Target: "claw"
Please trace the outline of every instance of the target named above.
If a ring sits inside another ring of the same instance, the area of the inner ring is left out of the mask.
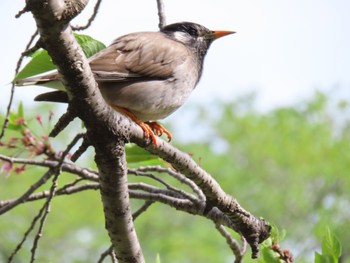
[[[155,135],[151,127],[146,123],[142,122],[139,123],[135,122],[143,129],[145,136],[145,138],[150,138],[152,141],[153,145],[157,146],[157,140]]]
[[[169,142],[171,141],[172,135],[170,132],[165,129],[165,127],[160,124],[156,122],[144,122],[139,119],[136,115],[127,109],[122,107],[112,105],[113,109],[114,109],[119,112],[120,112],[129,117],[137,124],[141,127],[144,132],[145,136],[145,138],[150,138],[154,146],[157,146],[157,139],[155,135],[160,136],[164,133],[166,134]]]
[[[167,136],[168,140],[168,142],[170,142],[172,138],[172,134],[167,130],[166,129],[164,126],[156,122],[146,122],[146,123],[153,131],[153,132],[157,134],[157,136],[161,136],[164,132]]]

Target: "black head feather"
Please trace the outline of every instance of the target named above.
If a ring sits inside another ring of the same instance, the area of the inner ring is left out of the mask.
[[[193,52],[197,54],[199,60],[201,64],[210,45],[213,41],[215,39],[212,31],[201,25],[195,23],[189,22],[179,22],[181,23],[176,23],[168,25],[160,30],[169,37],[174,40],[182,43],[193,50]]]
[[[182,22],[180,23],[176,23],[165,26],[161,31],[165,33],[181,32],[186,33],[195,38],[202,36],[205,34],[210,34],[211,32],[210,30],[198,24],[190,22]]]

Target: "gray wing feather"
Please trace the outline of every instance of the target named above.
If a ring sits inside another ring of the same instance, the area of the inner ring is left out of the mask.
[[[117,82],[136,81],[158,79],[165,79],[172,76],[177,66],[183,63],[190,57],[187,48],[181,43],[170,39],[159,32],[145,32],[141,33],[134,33],[120,37],[114,41],[111,45],[89,58],[90,66],[97,82]],[[57,71],[40,76],[31,77],[16,82],[17,85],[40,85],[61,89],[64,87],[60,82],[60,77]]]
[[[151,32],[129,34],[115,40],[112,45],[103,50],[90,59],[90,64],[91,68],[95,75],[97,81],[121,81],[143,79],[165,79],[172,76],[175,68],[186,60],[189,56],[187,48],[182,44],[174,41],[159,33]]]

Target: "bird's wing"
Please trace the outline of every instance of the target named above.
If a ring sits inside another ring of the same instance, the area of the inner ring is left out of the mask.
[[[184,45],[168,38],[164,35],[158,32],[145,32],[143,33],[134,33],[116,39],[110,46],[96,54],[89,59],[90,65],[96,80],[100,82],[140,80],[143,79],[165,79],[171,77],[177,66],[183,63],[189,57],[188,50]]]
[[[188,50],[183,44],[170,39],[159,32],[145,32],[141,33],[134,33],[123,36],[117,39],[109,46],[89,58],[90,66],[94,74],[95,78],[98,82],[114,82],[137,81],[157,79],[165,79],[171,77],[177,66],[183,63],[190,58]],[[48,74],[32,77],[17,81],[15,85],[41,85],[57,89],[64,89],[60,80],[61,78],[57,71]]]

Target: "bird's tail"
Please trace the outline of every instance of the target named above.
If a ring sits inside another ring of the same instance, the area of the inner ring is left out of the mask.
[[[35,97],[34,101],[43,101],[56,102],[67,103],[68,101],[68,96],[66,92],[64,91],[64,87],[56,71],[48,74],[40,76],[36,76],[17,80],[15,82],[16,86],[25,86],[36,85],[43,86],[51,88],[56,89],[56,91],[49,92],[41,94]]]
[[[54,91],[40,94],[34,98],[34,101],[44,101],[53,102],[64,103],[68,103],[68,96],[66,92],[59,90],[58,91]]]

